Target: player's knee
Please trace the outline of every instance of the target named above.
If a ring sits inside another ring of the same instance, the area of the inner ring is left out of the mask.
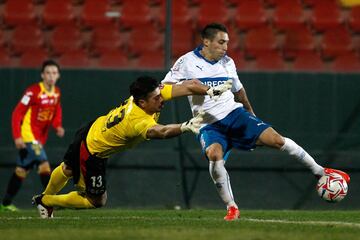
[[[274,134],[273,139],[274,146],[279,149],[285,144],[284,138],[279,134]]]
[[[214,144],[206,149],[206,154],[210,161],[215,161],[222,160],[223,158],[223,153],[222,148],[220,144]]]
[[[95,208],[100,208],[104,206],[105,206],[105,205],[107,201],[107,194],[106,192],[100,196],[93,196],[89,197],[89,199],[92,204]]]
[[[16,167],[15,169],[15,173],[18,177],[23,179],[26,178],[26,177],[28,173],[29,172],[25,169],[21,167]]]
[[[41,163],[38,168],[38,174],[42,175],[46,175],[46,174],[50,175],[51,171],[50,165],[49,162],[46,161],[46,162]]]

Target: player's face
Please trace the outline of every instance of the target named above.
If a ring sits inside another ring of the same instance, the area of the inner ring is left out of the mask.
[[[49,65],[48,67],[47,65],[41,75],[42,78],[44,83],[46,86],[52,88],[50,87],[55,86],[56,83],[60,76],[60,74],[58,68],[55,66]]]
[[[226,32],[220,32],[222,31],[217,32],[213,40],[207,40],[207,44],[209,56],[207,57],[211,58],[208,60],[216,61],[220,60],[226,53],[229,40],[228,34]]]
[[[163,98],[160,93],[160,89],[158,88],[155,89],[155,90],[148,95],[148,97],[145,102],[144,109],[146,112],[151,114],[156,113],[161,111],[164,106],[164,102]]]

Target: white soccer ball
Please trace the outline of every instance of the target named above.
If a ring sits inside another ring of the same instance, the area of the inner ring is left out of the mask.
[[[328,202],[338,202],[342,200],[347,194],[348,190],[348,186],[347,183],[342,176],[336,173],[330,173],[332,174],[327,174],[321,177],[318,182],[316,188],[318,193],[321,198]]]

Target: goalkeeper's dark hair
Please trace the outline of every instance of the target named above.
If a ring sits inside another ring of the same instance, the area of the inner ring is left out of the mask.
[[[226,28],[223,24],[217,23],[211,23],[207,25],[206,25],[201,32],[201,35],[202,39],[206,39],[213,40],[218,31],[228,33],[227,29]]]
[[[134,100],[134,101],[137,105],[140,99],[144,99],[145,100],[148,96],[148,94],[152,92],[158,87],[159,87],[159,83],[155,78],[148,76],[141,76],[135,80],[130,86],[129,91],[130,89],[130,94],[133,96]]]
[[[49,59],[50,60],[46,60],[42,63],[41,72],[43,73],[46,67],[49,66],[56,66],[59,72],[60,72],[60,67],[58,63],[56,61]]]

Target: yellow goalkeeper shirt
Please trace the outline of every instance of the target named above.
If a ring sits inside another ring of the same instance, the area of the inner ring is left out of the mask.
[[[101,158],[107,158],[116,153],[132,147],[141,142],[147,139],[146,134],[149,128],[150,128],[157,124],[160,113],[156,113],[152,115],[148,114],[135,104],[132,96],[126,100],[118,107],[110,111],[107,115],[99,117],[92,125],[87,135],[86,142],[90,153]],[[172,85],[163,85],[160,90],[162,96],[164,100],[169,100],[172,96]]]

